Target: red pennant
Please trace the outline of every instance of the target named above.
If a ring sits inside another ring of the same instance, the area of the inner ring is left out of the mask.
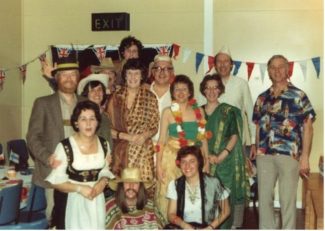
[[[174,44],[173,45],[173,53],[174,53],[173,57],[176,61],[176,58],[179,54],[180,49],[180,45]]]
[[[4,70],[0,70],[0,90],[4,89],[3,88],[4,83],[6,75],[6,74]]]
[[[26,77],[27,65],[26,64],[23,65],[19,67],[19,68],[23,82],[24,85]]]
[[[41,54],[39,57],[38,57],[40,61],[41,62],[45,62],[46,57],[46,53]]]
[[[251,62],[246,62],[248,75],[248,80],[249,80],[253,70],[255,63]]]
[[[206,74],[209,73],[214,66],[214,62],[215,64],[214,60],[215,62],[214,56],[208,56],[208,68],[209,68],[207,72],[206,73]]]
[[[293,73],[294,64],[293,60],[292,62],[289,62],[289,72],[288,70],[289,79],[291,77]]]

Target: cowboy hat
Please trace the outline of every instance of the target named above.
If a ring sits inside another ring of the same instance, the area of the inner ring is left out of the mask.
[[[115,179],[108,182],[109,187],[113,190],[116,191],[118,183],[128,182],[129,183],[138,183],[143,182],[146,189],[150,188],[153,184],[153,182],[147,181],[142,180],[140,170],[137,168],[128,167],[124,169],[123,170],[120,178]]]
[[[77,92],[79,96],[82,92],[83,92],[85,87],[89,82],[94,81],[98,81],[102,83],[105,87],[106,89],[108,86],[108,79],[107,75],[103,74],[91,74],[84,78],[79,82]]]
[[[116,72],[116,68],[113,62],[112,58],[108,57],[110,58],[106,58],[102,59],[99,66],[97,65],[91,65],[91,72],[93,73],[97,73],[102,71],[103,70],[108,69],[114,72]]]

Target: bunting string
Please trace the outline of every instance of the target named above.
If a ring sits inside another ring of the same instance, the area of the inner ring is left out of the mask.
[[[193,51],[189,48],[183,47],[177,43],[173,43],[170,45],[144,45],[144,47],[155,47],[157,53],[169,55],[175,60],[178,60],[179,55],[182,63],[187,63],[191,55],[195,54],[195,70],[198,74],[205,56],[206,57],[208,69],[207,73],[211,71],[214,65],[214,56],[208,55],[197,51]],[[73,48],[79,51],[87,49],[92,49],[99,61],[106,57],[107,51],[118,50],[118,46],[106,45],[60,45],[56,46],[57,54],[58,57],[67,57]],[[4,85],[5,79],[8,77],[7,72],[18,69],[20,71],[20,75],[22,79],[22,83],[24,84],[26,80],[26,76],[28,65],[38,60],[43,63],[50,48],[48,48],[38,56],[31,60],[17,67],[4,68],[0,66],[0,90],[2,90]],[[259,66],[261,81],[264,82],[267,65],[266,63],[262,63],[251,61],[242,61],[233,59],[233,68],[232,73],[235,77],[241,68],[246,68],[248,82],[255,67]],[[292,76],[293,71],[296,66],[300,66],[304,80],[306,80],[308,62],[312,62],[315,73],[318,80],[320,77],[320,65],[321,59],[320,55],[315,57],[309,58],[303,60],[289,61],[289,75]],[[241,63],[247,64],[244,67]]]

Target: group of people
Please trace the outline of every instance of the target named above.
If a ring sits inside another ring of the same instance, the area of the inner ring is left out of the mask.
[[[247,81],[231,75],[233,64],[229,49],[223,48],[215,56],[215,73],[206,75],[199,86],[200,92],[206,99],[206,104],[199,106],[194,98],[194,84],[187,75],[176,75],[171,58],[160,53],[153,59],[149,75],[141,62],[142,43],[131,35],[121,41],[119,50],[122,60],[118,65],[109,58],[104,59],[99,66],[91,66],[93,73],[79,81],[80,75],[77,61],[63,59],[53,66],[46,60],[42,63],[43,74],[56,90],[54,94],[38,98],[34,103],[27,135],[27,143],[35,163],[33,182],[46,189],[47,215],[52,225],[59,229],[161,229],[234,229],[242,226],[245,206],[249,196],[249,185],[246,167],[246,158],[257,158],[257,166],[260,218],[260,228],[276,228],[272,219],[273,191],[276,179],[280,181],[280,198],[283,227],[289,229],[295,228],[295,206],[297,185],[299,174],[306,177],[309,173],[309,156],[312,138],[312,123],[315,118],[315,113],[305,93],[292,85],[289,80],[289,66],[287,58],[280,55],[273,56],[268,63],[268,72],[273,85],[258,97],[254,107]],[[147,77],[152,75],[153,81],[149,83]]]

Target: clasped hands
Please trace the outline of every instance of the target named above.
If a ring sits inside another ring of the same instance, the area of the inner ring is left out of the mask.
[[[100,194],[102,193],[106,185],[106,182],[104,183],[100,180],[92,187],[88,185],[79,185],[80,189],[79,194],[80,194],[84,197],[90,200],[92,200]]]

